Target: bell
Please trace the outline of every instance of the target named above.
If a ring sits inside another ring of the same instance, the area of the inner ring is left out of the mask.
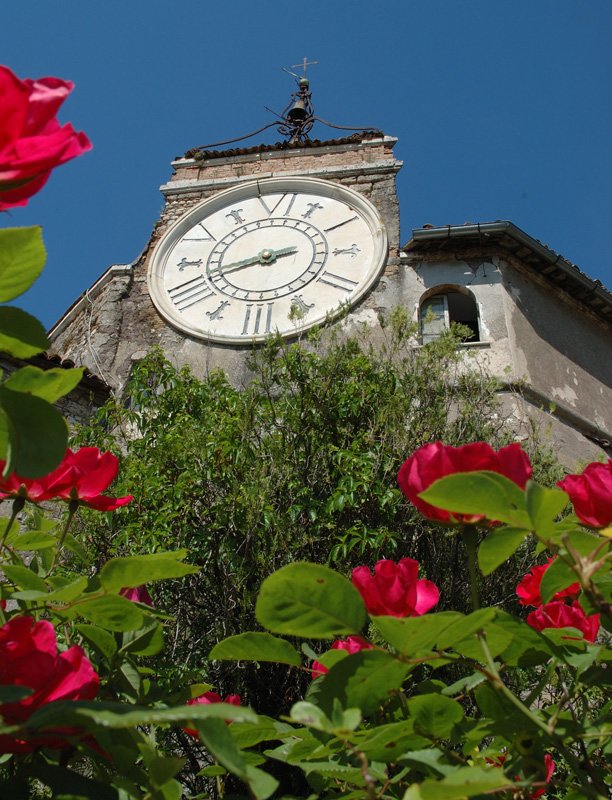
[[[292,108],[287,112],[287,118],[293,122],[299,122],[304,120],[307,116],[305,103],[302,98],[298,98],[295,102]]]

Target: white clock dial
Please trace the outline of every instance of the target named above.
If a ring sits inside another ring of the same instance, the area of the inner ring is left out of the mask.
[[[150,294],[159,311],[172,325],[195,337],[228,343],[245,343],[262,340],[269,334],[295,335],[356,303],[374,283],[384,265],[387,251],[386,231],[375,209],[363,196],[347,188],[318,179],[298,178],[273,178],[247,183],[219,194],[191,210],[163,236],[153,255],[149,271]]]

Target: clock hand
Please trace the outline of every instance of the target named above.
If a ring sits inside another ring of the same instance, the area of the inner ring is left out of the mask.
[[[265,249],[255,256],[225,265],[220,265],[208,271],[213,272],[220,271],[225,274],[226,273],[241,269],[245,267],[257,264],[265,265],[273,263],[279,257],[293,254],[297,252],[297,247],[293,246],[277,250]]]

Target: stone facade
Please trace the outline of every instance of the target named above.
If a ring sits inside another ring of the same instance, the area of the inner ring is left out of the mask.
[[[398,205],[395,180],[402,163],[393,156],[394,138],[372,134],[298,147],[273,146],[228,153],[197,154],[174,161],[172,179],[160,188],[165,196],[165,207],[141,256],[131,265],[112,266],[68,311],[50,332],[53,353],[84,365],[120,394],[134,362],[158,344],[176,366],[189,365],[198,376],[220,366],[237,386],[247,381],[246,358],[251,347],[203,342],[174,329],[157,311],[148,294],[147,272],[154,247],[166,231],[197,204],[223,190],[247,181],[280,176],[309,176],[341,184],[360,192],[375,206],[386,228],[389,245],[387,262],[375,286],[342,322],[349,333],[358,323],[369,323],[376,337],[378,314],[403,305],[418,322],[423,316],[424,299],[460,293],[474,305],[478,340],[465,346],[467,352],[504,381],[504,412],[519,434],[529,415],[541,429],[548,430],[562,460],[572,468],[578,459],[592,459],[609,450],[612,439],[612,297],[605,290],[531,237],[508,223],[420,229],[406,246],[400,249]]]

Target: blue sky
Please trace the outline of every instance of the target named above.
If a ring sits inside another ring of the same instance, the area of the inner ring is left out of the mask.
[[[90,136],[95,150],[56,171],[42,193],[1,221],[5,225],[42,224],[49,255],[45,273],[20,303],[49,326],[112,263],[131,263],[144,247],[163,204],[158,187],[171,176],[170,160],[190,148],[247,133],[274,119],[264,106],[281,112],[295,86],[283,70],[307,57],[320,63],[309,70],[316,114],[340,125],[373,125],[400,139],[394,152],[405,164],[398,177],[403,244],[414,227],[509,219],[611,288],[612,134],[612,3],[608,0],[356,0],[310,0],[306,3],[247,0],[60,0],[13,0],[0,7],[0,60],[22,77],[54,75],[75,81],[76,87],[59,116]],[[312,138],[333,138],[333,130],[315,127]]]

